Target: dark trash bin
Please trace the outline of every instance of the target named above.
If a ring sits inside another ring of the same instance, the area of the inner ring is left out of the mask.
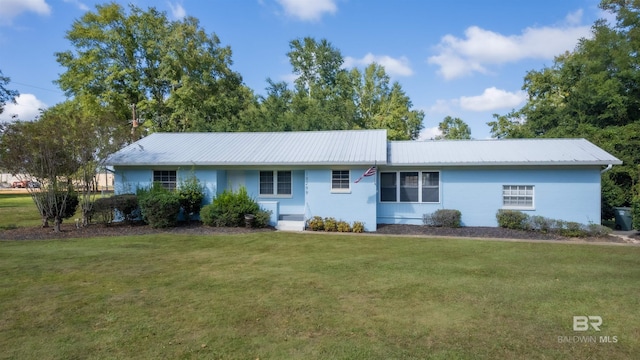
[[[631,208],[627,207],[614,207],[615,221],[615,230],[628,231],[633,230],[632,219],[632,215]]]

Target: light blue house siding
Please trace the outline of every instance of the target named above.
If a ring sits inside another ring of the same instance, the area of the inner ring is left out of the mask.
[[[114,190],[115,194],[136,193],[137,189],[148,188],[153,184],[153,172],[156,170],[175,170],[178,184],[183,181],[194,175],[199,179],[201,185],[203,185],[205,197],[203,201],[206,204],[210,203],[216,194],[220,192],[226,188],[226,176],[225,171],[217,170],[209,168],[187,169],[172,167],[164,167],[160,166],[152,167],[125,167],[119,166],[114,168]]]
[[[292,172],[292,194],[279,196],[260,195],[259,191],[260,171],[270,171],[274,168],[248,169],[229,169],[191,168],[187,170],[173,167],[151,167],[139,168],[115,167],[116,194],[135,193],[136,189],[149,187],[152,183],[154,170],[176,170],[178,186],[182,181],[195,174],[205,189],[204,204],[210,204],[215,196],[226,189],[236,191],[241,187],[245,187],[249,195],[264,209],[272,212],[270,224],[274,225],[284,217],[291,216],[304,221],[312,216],[331,217],[351,223],[357,221],[364,222],[366,231],[376,231],[376,189],[375,176],[365,178],[357,184],[353,182],[367,169],[350,170],[350,189],[337,191],[331,188],[332,169],[327,168],[307,170],[303,169],[278,169]]]
[[[368,168],[350,169],[349,190],[332,190],[332,170],[341,170],[341,168],[329,169],[306,170],[306,177],[306,217],[310,218],[311,216],[332,217],[338,220],[342,220],[352,224],[356,221],[363,222],[365,227],[365,231],[376,231],[376,176],[364,177],[359,183],[354,183]]]
[[[422,214],[431,213],[439,209],[455,209],[462,212],[462,226],[497,226],[496,214],[499,209],[508,208],[503,205],[503,193],[504,187],[524,186],[533,190],[533,206],[529,208],[516,208],[530,215],[538,215],[550,218],[583,223],[600,223],[600,167],[520,167],[512,168],[466,167],[438,169],[423,169],[431,171],[440,171],[440,201],[436,203],[391,203],[378,201],[378,223],[397,224],[422,224]]]

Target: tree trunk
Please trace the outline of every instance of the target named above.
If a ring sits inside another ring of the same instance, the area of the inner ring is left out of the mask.
[[[48,218],[46,216],[42,216],[42,227],[45,228],[49,227],[49,225]]]
[[[54,222],[54,232],[58,233],[59,232],[61,231],[61,222],[62,222],[60,217],[56,216]]]

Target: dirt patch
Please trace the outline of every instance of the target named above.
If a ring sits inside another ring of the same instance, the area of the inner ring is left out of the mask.
[[[145,224],[138,223],[132,224],[121,223],[109,225],[93,224],[89,226],[78,228],[72,223],[62,223],[62,232],[54,233],[51,228],[33,227],[28,227],[4,230],[0,230],[0,240],[42,240],[55,239],[142,235],[151,234],[186,234],[201,235],[234,234],[275,231],[273,228],[255,229],[241,227],[235,228],[220,228],[206,226],[199,222],[193,222],[189,224],[180,224],[176,227],[167,229],[155,229]],[[502,239],[542,240],[559,241],[574,241],[627,243],[631,242],[620,237],[611,235],[603,237],[587,238],[568,238],[553,234],[528,231],[522,231],[493,227],[465,227],[457,228],[429,227],[417,225],[380,225],[377,230],[377,234],[456,237]]]

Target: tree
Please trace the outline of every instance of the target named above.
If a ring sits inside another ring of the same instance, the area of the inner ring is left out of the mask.
[[[0,114],[4,113],[4,108],[7,102],[14,103],[15,105],[15,98],[19,96],[18,91],[7,89],[6,86],[10,81],[10,78],[3,76],[1,69],[0,71]]]
[[[471,139],[471,131],[468,125],[464,121],[459,118],[452,118],[451,116],[447,116],[440,122],[438,127],[442,134],[436,137],[437,140],[444,139],[450,140],[455,139]]]
[[[411,110],[412,104],[409,98],[402,89],[399,83],[395,81],[390,87],[390,79],[381,65],[373,63],[366,67],[362,75],[358,69],[353,69],[351,73],[355,90],[355,99],[357,111],[356,119],[356,125],[361,128],[370,129],[387,129],[389,140],[403,140],[416,139],[422,127],[424,112],[419,110]]]
[[[574,50],[556,57],[552,66],[528,72],[524,80],[523,89],[527,91],[528,101],[522,108],[505,115],[494,115],[496,120],[488,123],[493,137],[584,137],[621,159],[624,164],[604,173],[602,181],[602,217],[609,220],[613,215],[612,206],[629,206],[632,200],[633,185],[639,181],[636,165],[640,163],[640,70],[640,2],[624,0],[603,0],[599,6],[617,16],[614,26],[603,20],[596,21],[592,28],[593,37],[581,40]]]
[[[0,166],[15,174],[24,174],[29,180],[34,179],[42,184],[42,188],[28,188],[42,216],[43,226],[47,226],[49,220],[54,220],[54,230],[59,231],[62,220],[73,215],[79,198],[73,188],[74,182],[81,190],[81,207],[85,224],[92,200],[92,184],[97,170],[106,155],[121,147],[127,136],[127,130],[125,126],[113,123],[118,120],[111,114],[97,111],[96,108],[83,108],[80,100],[64,102],[43,111],[35,122],[17,122],[8,125],[0,140]],[[71,203],[74,209],[68,208]]]
[[[88,12],[75,22],[66,36],[75,50],[56,53],[57,62],[67,70],[56,81],[68,96],[91,96],[97,98],[96,102],[105,105],[131,123],[132,132],[141,123],[152,131],[209,131],[229,129],[229,121],[237,116],[253,97],[250,90],[242,86],[242,77],[231,69],[231,48],[220,46],[220,41],[215,34],[207,35],[194,17],[187,17],[180,21],[169,21],[165,13],[150,8],[146,11],[130,4],[128,15],[121,6],[115,3],[96,6],[96,12]]]

